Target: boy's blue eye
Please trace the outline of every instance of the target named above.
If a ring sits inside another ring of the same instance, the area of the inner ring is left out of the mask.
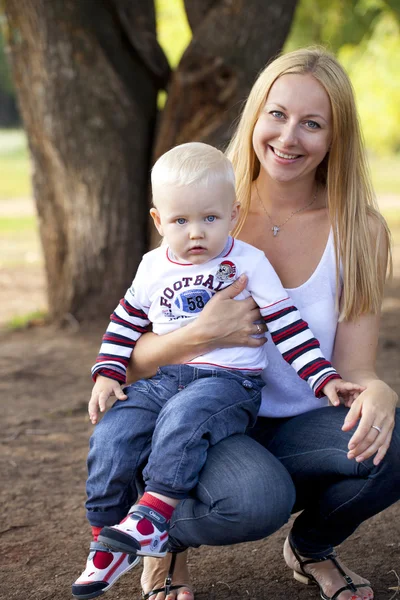
[[[212,222],[216,220],[216,216],[212,215],[210,215],[205,218],[206,222]]]
[[[186,223],[186,219],[184,218],[178,218],[177,220],[176,218],[176,223],[180,225],[182,225]]]

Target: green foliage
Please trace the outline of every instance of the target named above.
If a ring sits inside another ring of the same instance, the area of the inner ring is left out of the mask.
[[[176,67],[184,51],[190,42],[192,35],[186,16],[183,0],[155,0],[157,23],[157,34],[158,40],[168,59],[171,69]],[[161,110],[165,104],[167,95],[165,91],[160,91],[158,97],[158,107]]]
[[[366,143],[370,151],[380,155],[386,155],[400,151],[400,82],[399,69],[400,43],[400,31],[399,22],[392,13],[382,13],[375,26],[371,38],[358,46],[345,45],[341,49],[338,56],[342,63],[349,72],[356,94],[357,102]]]
[[[180,59],[183,52],[191,40],[192,34],[186,16],[183,0],[155,0],[157,20],[157,32],[158,40],[166,55],[172,68],[176,67]]]
[[[15,94],[12,80],[10,68],[6,54],[4,38],[2,29],[4,29],[2,26],[5,17],[0,14],[0,89],[12,95]]]
[[[323,45],[336,55],[348,72],[355,90],[360,117],[368,150],[377,155],[388,155],[400,151],[400,82],[398,60],[400,53],[400,0],[300,0],[295,16],[291,31],[285,46],[286,51],[310,45]]]
[[[371,35],[378,17],[389,10],[387,3],[383,0],[300,0],[298,5],[290,34],[284,49],[288,51],[297,48],[315,44],[324,46],[330,49],[333,53],[337,53],[344,44],[357,45]]]

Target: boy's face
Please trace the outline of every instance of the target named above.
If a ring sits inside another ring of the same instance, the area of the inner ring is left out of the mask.
[[[150,212],[158,231],[165,239],[175,256],[185,262],[196,264],[202,264],[218,256],[224,248],[229,233],[234,227],[238,219],[239,209],[232,186],[224,182],[219,182],[209,187],[192,185],[187,185],[178,187],[169,185],[153,189],[153,201],[157,208],[152,208]]]

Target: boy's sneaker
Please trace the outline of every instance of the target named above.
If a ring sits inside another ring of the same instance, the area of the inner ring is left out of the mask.
[[[145,556],[164,557],[167,552],[169,523],[166,518],[153,509],[143,505],[134,505],[126,518],[117,525],[110,527],[104,527],[98,536],[98,540],[113,551],[125,552]]]
[[[108,591],[113,584],[119,579],[119,577],[137,565],[140,559],[133,555],[117,552],[113,552],[98,542],[92,542],[90,546],[90,551],[84,571],[72,586],[72,595],[77,598],[84,600],[94,598]]]

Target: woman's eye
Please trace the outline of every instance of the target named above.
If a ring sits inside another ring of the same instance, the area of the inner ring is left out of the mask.
[[[205,218],[206,223],[207,222],[214,222],[216,220],[216,216],[212,215],[210,215]]]
[[[320,126],[317,122],[310,120],[305,122],[308,128],[313,129],[319,129],[320,127]]]
[[[275,110],[270,112],[271,115],[276,118],[280,118],[279,119],[284,117],[284,114],[280,111]]]
[[[186,223],[186,219],[184,218],[178,218],[177,220],[176,218],[176,222],[178,225],[182,225]]]

